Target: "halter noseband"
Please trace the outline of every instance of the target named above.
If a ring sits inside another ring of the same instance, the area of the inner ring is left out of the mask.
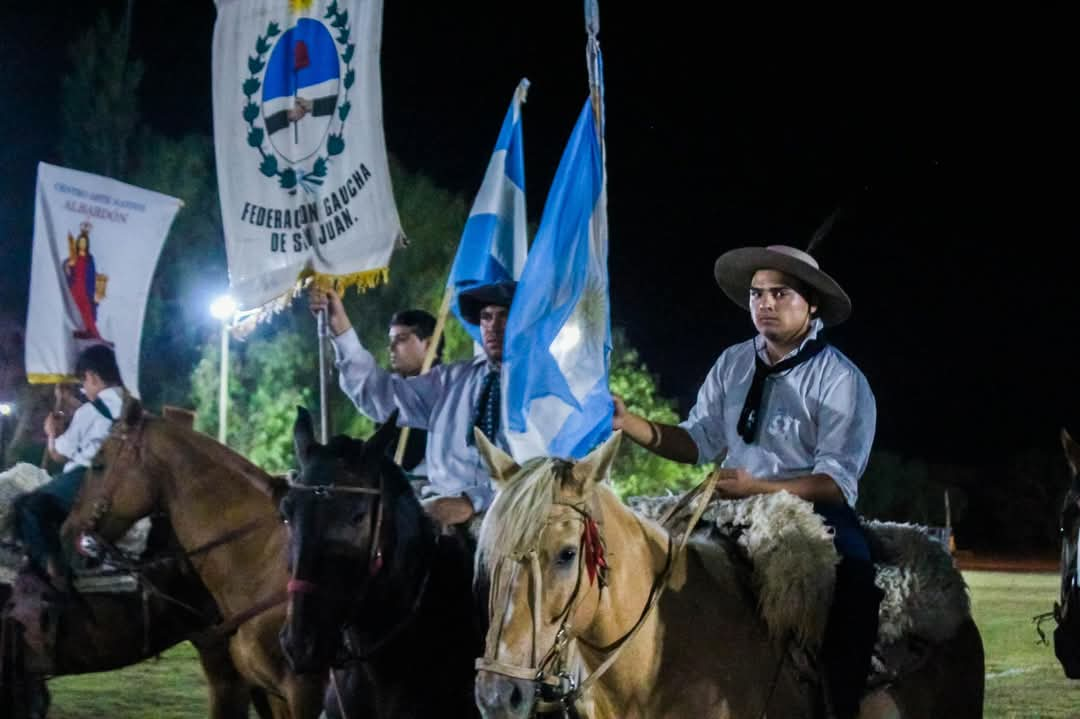
[[[331,484],[327,485],[307,485],[295,481],[291,472],[286,481],[291,491],[310,492],[316,497],[324,499],[331,499],[337,494],[359,494],[377,497],[377,509],[375,522],[372,529],[371,546],[369,561],[369,576],[376,576],[383,566],[383,554],[381,545],[384,508],[384,480],[380,474],[379,488]],[[287,586],[289,594],[302,593],[314,594],[323,592],[316,582],[291,578]]]
[[[684,549],[695,526],[708,505],[715,489],[716,476],[715,472],[687,494],[659,520],[662,526],[697,498],[701,497],[681,538],[676,542],[669,531],[665,565],[653,581],[648,598],[636,623],[617,640],[605,647],[597,647],[572,634],[570,619],[576,612],[581,595],[582,577],[586,567],[586,556],[579,556],[577,577],[574,589],[566,605],[556,618],[560,623],[553,643],[540,661],[536,662],[536,635],[541,623],[542,574],[539,564],[539,544],[543,531],[537,539],[537,546],[522,555],[508,555],[501,558],[493,571],[489,605],[495,607],[500,584],[497,578],[505,561],[514,561],[514,573],[507,588],[505,605],[509,606],[512,588],[522,562],[529,561],[533,589],[532,666],[521,667],[500,662],[496,659],[504,622],[500,617],[493,643],[489,633],[484,657],[476,660],[475,669],[535,683],[538,710],[543,711],[560,711],[572,719],[578,716],[575,703],[614,663],[623,650],[643,626],[658,602],[674,568],[676,559]],[[596,669],[578,684],[568,670],[566,652],[571,639],[582,641],[591,649],[608,655]],[[578,513],[585,526],[582,536],[582,549],[588,539],[604,544],[591,514],[581,506],[555,501],[554,506],[566,506]],[[600,592],[606,585],[606,578],[600,573]],[[544,527],[555,520],[550,517]],[[506,617],[505,606],[501,617]]]

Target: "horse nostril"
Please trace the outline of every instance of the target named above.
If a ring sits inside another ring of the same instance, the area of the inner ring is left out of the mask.
[[[515,709],[520,707],[522,703],[523,697],[519,687],[515,683],[509,698],[510,708]]]

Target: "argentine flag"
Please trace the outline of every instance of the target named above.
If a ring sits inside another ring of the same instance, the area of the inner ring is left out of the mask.
[[[481,342],[479,327],[465,322],[461,317],[457,299],[458,293],[471,287],[503,280],[516,280],[521,276],[527,252],[524,162],[521,116],[521,106],[526,97],[530,81],[521,79],[504,121],[484,178],[467,221],[450,274],[447,287],[455,293],[450,307],[477,344]]]
[[[509,314],[502,370],[504,413],[507,437],[513,456],[519,463],[538,455],[580,459],[611,434],[613,406],[608,387],[608,363],[611,345],[607,260],[608,248],[604,157],[592,103],[586,101],[561,160]]]

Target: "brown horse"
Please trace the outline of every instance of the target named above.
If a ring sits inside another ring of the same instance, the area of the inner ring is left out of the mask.
[[[490,580],[491,621],[484,660],[478,661],[477,700],[485,718],[527,718],[540,700],[563,702],[569,714],[580,712],[592,717],[671,719],[687,717],[814,717],[818,691],[793,663],[786,644],[770,639],[750,588],[748,567],[718,546],[714,557],[703,543],[690,543],[683,552],[664,529],[629,510],[604,483],[619,442],[618,433],[580,462],[538,457],[520,466],[480,436],[477,441],[501,489],[481,528],[479,564]],[[953,638],[937,646],[917,669],[864,699],[860,717],[981,717],[984,673],[981,639],[969,618]],[[580,667],[566,657],[573,645],[580,656]]]
[[[225,619],[217,633],[230,636],[229,653],[240,675],[267,691],[274,717],[317,718],[322,704],[323,678],[297,676],[288,668],[277,638],[285,619],[285,590],[288,579],[285,560],[286,532],[278,517],[274,494],[281,484],[233,451],[194,431],[145,414],[137,401],[131,399],[103,445],[63,530],[67,542],[83,531],[93,531],[110,541],[120,536],[138,519],[156,512],[165,512],[185,553]]]
[[[87,593],[68,603],[61,616],[49,675],[53,677],[111,670],[131,665],[151,657],[180,642],[197,636],[218,620],[217,609],[205,588],[178,560],[165,560],[140,568],[139,575],[146,593]],[[223,639],[210,638],[196,646],[209,688],[211,719],[246,719],[252,697],[264,717],[265,700],[260,689],[251,697],[248,685],[235,669]],[[42,715],[48,700],[42,679],[24,666],[27,650],[19,639],[21,635],[12,636],[0,650],[4,671],[0,679],[0,715],[10,717]],[[11,594],[11,586],[0,584],[0,605],[6,604]],[[6,632],[16,632],[16,626],[11,619]]]

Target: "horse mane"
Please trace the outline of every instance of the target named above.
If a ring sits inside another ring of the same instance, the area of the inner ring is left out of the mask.
[[[527,460],[497,495],[482,523],[477,546],[477,563],[479,567],[492,568],[505,558],[520,556],[537,546],[541,533],[548,522],[550,509],[555,502],[557,491],[569,476],[574,464],[562,458],[539,457]],[[596,489],[609,491],[601,484]]]
[[[202,459],[235,475],[242,478],[255,489],[271,497],[284,482],[282,478],[273,477],[237,452],[206,435],[193,429],[158,416],[146,413],[142,421],[146,423],[146,430],[154,432],[179,445],[198,454]],[[205,473],[191,478],[193,482],[209,481],[212,475]]]

